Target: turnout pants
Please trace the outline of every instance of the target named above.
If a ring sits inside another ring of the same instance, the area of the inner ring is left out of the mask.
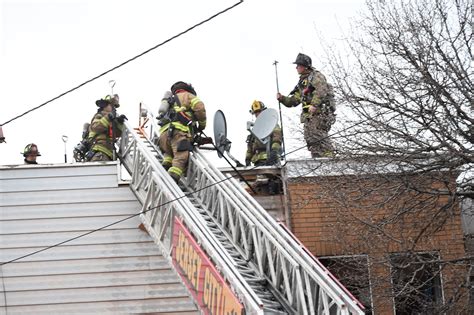
[[[331,127],[335,120],[334,114],[315,114],[305,119],[304,124],[304,137],[307,144],[307,147],[310,152],[313,158],[318,157],[330,157],[334,155],[334,147],[331,141],[328,137],[328,133]]]
[[[104,153],[99,151],[95,151],[95,152],[90,161],[112,161],[112,158],[111,158],[107,155]]]
[[[160,149],[164,155],[163,163],[163,167],[168,170],[168,172],[173,179],[178,182],[181,176],[186,172],[190,151],[192,149],[191,142],[191,137],[185,132],[175,129],[171,134],[167,131],[160,134],[159,141],[159,145]]]

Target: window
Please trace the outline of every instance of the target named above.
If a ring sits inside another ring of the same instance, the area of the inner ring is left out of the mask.
[[[334,256],[330,257],[317,258],[348,290],[352,294],[364,305],[366,314],[372,314],[372,304],[370,288],[368,264],[367,256]]]
[[[442,292],[439,262],[439,255],[436,253],[401,253],[390,255],[391,268],[391,276],[394,296],[395,310],[397,315],[414,314],[429,314],[436,313],[437,308],[442,302]]]

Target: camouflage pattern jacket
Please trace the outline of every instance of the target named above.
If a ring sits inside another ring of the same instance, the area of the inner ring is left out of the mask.
[[[113,155],[113,142],[112,138],[114,135],[116,139],[120,137],[122,133],[123,128],[123,124],[122,124],[115,120],[112,122],[109,118],[107,112],[101,111],[94,115],[89,128],[89,134],[88,139],[93,143],[92,147],[92,151],[97,151],[102,152],[108,156],[112,159]]]
[[[302,112],[300,118],[301,122],[305,122],[310,116],[309,108],[311,105],[317,108],[316,114],[334,112],[335,108],[332,108],[331,104],[333,103],[334,96],[332,86],[328,84],[324,75],[320,72],[314,69],[307,71],[301,75],[298,83],[288,97],[283,95],[280,101],[285,107],[294,107],[302,103]]]

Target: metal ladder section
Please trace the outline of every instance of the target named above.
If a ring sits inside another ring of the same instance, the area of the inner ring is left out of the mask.
[[[294,310],[296,314],[364,314],[363,307],[297,239],[270,216],[256,201],[252,196],[248,194],[236,180],[230,176],[225,176],[211,164],[207,162],[205,156],[196,148],[190,161],[187,181],[191,180],[195,185],[190,187],[195,190],[221,226],[225,230],[232,236],[244,256],[270,284],[277,297]],[[246,246],[239,237],[243,235],[251,235],[254,248]],[[239,223],[247,218],[251,220],[244,225]],[[205,187],[216,187],[209,190]],[[247,229],[253,225],[253,229]]]
[[[215,219],[197,197],[191,196],[189,198],[193,204],[206,221],[210,230],[220,242],[235,262],[236,268],[255,293],[261,300],[264,313],[279,314],[286,314],[291,310],[288,306],[286,310],[282,305],[268,287],[266,279],[262,278],[255,269],[250,266],[237,247],[232,241],[228,234],[223,231],[221,227]],[[192,194],[190,189],[184,185],[180,185],[187,194]]]
[[[161,248],[164,255],[171,259],[174,217],[179,217],[193,235],[202,249],[207,253],[223,277],[231,286],[236,295],[242,303],[247,314],[264,314],[263,303],[236,268],[235,262],[214,234],[210,230],[205,220],[190,200],[181,189],[171,178],[160,164],[157,158],[157,152],[152,151],[153,145],[146,139],[137,134],[127,122],[121,136],[119,154],[122,164],[131,175],[130,186],[142,205],[141,218],[149,233]]]
[[[246,312],[250,314],[256,313],[269,314],[284,314],[291,313],[291,309],[286,310],[271,292],[268,287],[265,279],[259,276],[255,269],[248,265],[248,263],[230,240],[228,235],[222,230],[210,213],[191,189],[187,186],[185,182],[181,182],[178,187],[182,190],[181,198],[189,200],[193,207],[188,207],[188,209],[197,213],[202,217],[208,230],[207,233],[211,234],[217,239],[224,249],[232,259],[232,267],[236,268],[237,272],[243,278],[257,298],[258,310],[250,311]],[[137,136],[142,138],[141,143],[149,152],[153,157],[152,162],[157,164],[155,168],[162,169],[161,163],[162,155],[148,138],[144,137],[140,131]],[[149,227],[154,228],[151,222],[157,223],[152,216],[144,214],[145,222],[149,222]],[[168,202],[162,199],[155,205],[150,204],[149,209],[154,208],[161,204]],[[144,195],[140,200],[144,200],[144,205],[147,201]],[[234,284],[235,280],[228,279],[230,284]],[[168,252],[170,249],[168,244],[164,244]],[[128,155],[131,157],[135,154],[129,151]],[[127,164],[127,159],[124,159],[126,168],[128,169]],[[154,211],[149,211],[155,215]],[[159,242],[163,242],[162,238]],[[157,236],[156,240],[160,239]],[[185,197],[183,198],[183,192]]]
[[[273,302],[271,296],[261,296],[261,288],[251,287],[257,282],[260,286],[265,282],[269,291],[273,294],[288,313],[303,314],[363,314],[360,303],[304,248],[294,236],[277,223],[241,186],[235,179],[225,176],[210,163],[198,149],[194,149],[190,158],[187,175],[182,181],[186,190],[194,192],[191,198],[187,198],[190,203],[195,202],[194,208],[201,214],[204,221],[212,222],[210,229],[214,229],[215,237],[224,248],[231,247],[228,253],[236,266],[246,266],[248,271],[238,270],[256,295],[255,300],[269,312],[281,310]],[[156,140],[158,127],[149,112],[142,129],[146,131],[146,141],[150,143]],[[147,150],[151,156],[154,145],[150,145]],[[234,287],[235,292],[239,292],[238,288]],[[248,314],[252,309],[246,308]],[[168,177],[167,182],[173,182]],[[235,254],[237,250],[241,257]]]

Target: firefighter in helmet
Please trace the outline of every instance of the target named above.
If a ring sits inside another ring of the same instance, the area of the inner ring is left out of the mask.
[[[36,160],[37,157],[42,155],[39,152],[36,144],[32,143],[31,143],[27,145],[26,145],[22,153],[25,159],[24,158],[24,163],[27,164],[38,164]]]
[[[91,150],[91,156],[87,157],[89,161],[112,161],[114,156],[113,154],[115,141],[120,137],[123,129],[123,122],[127,119],[125,115],[117,115],[116,110],[120,105],[119,102],[119,96],[116,94],[112,95],[108,95],[105,97],[96,101],[96,104],[98,108],[97,112],[94,116],[89,127],[88,140],[92,143]]]
[[[194,135],[203,130],[206,126],[206,112],[204,104],[197,96],[196,92],[192,85],[179,80],[170,87],[171,93],[168,91],[165,95],[160,108],[159,122],[160,128],[159,146],[164,155],[162,164],[172,178],[177,182],[185,173],[187,166],[190,152],[193,148],[192,143]]]
[[[334,153],[334,148],[331,142],[328,138],[328,133],[332,125],[335,121],[335,115],[334,96],[332,86],[328,84],[324,75],[312,67],[312,61],[310,57],[304,54],[299,53],[294,63],[297,71],[300,76],[298,83],[289,96],[284,96],[278,93],[277,98],[285,107],[294,107],[302,103],[302,112],[299,120],[304,124],[304,136],[307,146],[311,153],[312,157],[319,157],[332,156]]]
[[[272,165],[277,164],[280,159],[280,155],[282,136],[281,129],[278,124],[274,129],[270,137],[270,151],[268,155],[267,150],[267,146],[259,141],[256,137],[251,134],[247,137],[247,148],[245,162],[248,167],[252,162],[254,166]],[[255,100],[251,105],[250,113],[258,117],[260,113],[267,109],[263,102]]]

